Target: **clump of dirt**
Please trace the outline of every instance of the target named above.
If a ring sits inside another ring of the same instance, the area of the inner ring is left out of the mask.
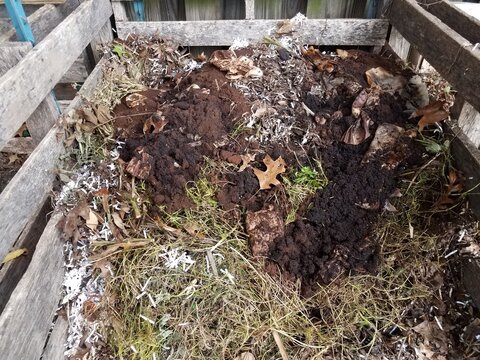
[[[175,211],[192,205],[185,193],[186,184],[196,178],[204,162],[204,157],[212,157],[218,148],[227,141],[227,136],[233,128],[234,122],[250,109],[242,94],[228,84],[223,74],[212,66],[205,66],[201,72],[195,72],[185,77],[176,86],[164,87],[157,91],[151,90],[140,94],[146,97],[144,104],[133,111],[124,103],[115,110],[116,120],[115,125],[117,132],[125,137],[125,145],[121,152],[121,158],[128,163],[134,159],[147,163],[147,173],[142,176],[153,185],[152,199],[156,205],[165,205],[169,211]],[[161,114],[166,123],[160,133],[144,133],[144,124],[154,113]]]

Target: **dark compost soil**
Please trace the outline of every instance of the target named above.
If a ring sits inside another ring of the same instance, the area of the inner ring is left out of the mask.
[[[369,237],[386,201],[395,189],[395,179],[399,171],[420,162],[423,153],[418,144],[408,137],[402,137],[395,145],[395,152],[388,148],[366,163],[365,156],[378,126],[385,123],[394,124],[406,129],[416,124],[408,122],[405,101],[398,93],[382,93],[373,107],[364,107],[365,114],[371,119],[369,129],[372,135],[359,145],[350,145],[342,142],[343,135],[356,120],[352,116],[352,103],[362,88],[368,87],[365,72],[372,68],[381,66],[393,74],[412,75],[399,69],[395,63],[379,56],[359,51],[351,51],[352,56],[345,59],[336,58],[333,73],[320,72],[300,56],[270,58],[257,51],[251,58],[264,72],[263,79],[255,81],[244,79],[244,84],[254,89],[271,78],[294,86],[298,94],[290,95],[287,88],[282,96],[287,99],[287,106],[278,105],[277,112],[286,119],[292,119],[294,125],[288,139],[262,143],[252,136],[253,130],[246,130],[236,137],[230,136],[244,114],[251,114],[252,105],[259,99],[258,92],[244,93],[230,84],[223,73],[211,65],[207,65],[169,83],[164,83],[160,89],[142,92],[146,99],[142,105],[131,108],[124,102],[115,109],[115,125],[118,137],[126,143],[121,152],[121,159],[144,170],[132,174],[144,179],[153,186],[151,195],[154,205],[166,206],[169,212],[192,206],[185,192],[186,183],[197,179],[205,157],[240,164],[240,155],[251,153],[256,154],[253,166],[264,170],[263,159],[267,153],[274,159],[280,156],[286,161],[288,170],[311,164],[311,158],[320,159],[329,184],[314,195],[309,206],[303,206],[295,221],[287,225],[269,245],[266,268],[274,273],[278,267],[288,279],[301,279],[306,291],[317,283],[324,284],[343,274],[356,273],[374,273],[378,262],[377,245]],[[221,186],[216,197],[222,207],[228,210],[239,206],[244,214],[268,209],[272,206],[285,216],[286,210],[280,187],[259,191],[259,182],[249,166],[244,171],[221,174],[214,181]],[[156,111],[167,123],[161,132],[144,133],[144,124]],[[315,115],[309,115],[300,107],[288,107],[289,96],[297,96]],[[311,90],[319,84],[328,89],[321,95]],[[299,80],[297,69],[301,65],[306,71]],[[308,134],[308,141],[301,143]],[[385,165],[394,162],[394,167]]]

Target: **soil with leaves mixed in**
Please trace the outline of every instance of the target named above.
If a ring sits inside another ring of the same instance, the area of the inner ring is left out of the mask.
[[[470,315],[477,312],[459,284],[457,274],[446,270],[447,262],[477,243],[478,228],[464,211],[465,189],[462,175],[454,168],[449,152],[449,142],[439,123],[448,117],[449,95],[432,100],[422,79],[390,58],[358,50],[338,50],[331,54],[297,45],[291,38],[265,39],[265,44],[216,51],[208,58],[202,55],[194,60],[163,40],[132,37],[114,45],[103,85],[90,107],[66,121],[74,130],[66,141],[80,144],[76,159],[83,166],[72,186],[80,189],[75,208],[63,200],[70,211],[63,230],[71,241],[68,264],[74,269],[77,241],[86,260],[81,264],[86,292],[98,289],[79,302],[78,293],[64,298],[81,314],[88,298],[93,305],[93,323],[106,317],[107,331],[97,336],[97,325],[78,326],[69,338],[70,355],[79,346],[85,354],[110,352],[124,358],[233,358],[238,359],[297,358],[359,358],[437,359],[479,353],[474,334],[466,341],[465,329],[480,331]],[[84,333],[96,334],[97,346],[90,345],[79,329],[84,326]],[[97,268],[105,280],[93,277]],[[86,250],[89,246],[95,249],[93,256]],[[450,245],[462,233],[460,241]]]
[[[245,222],[254,255],[266,258],[268,271],[279,271],[292,280],[300,279],[305,289],[328,283],[337,277],[347,274],[375,273],[377,260],[377,244],[369,238],[369,234],[395,190],[395,176],[407,167],[419,164],[422,159],[422,146],[414,140],[417,120],[410,120],[407,105],[418,106],[414,101],[423,101],[410,95],[407,81],[413,74],[404,74],[392,61],[360,51],[351,51],[343,58],[328,59],[332,72],[319,72],[317,61],[328,61],[319,52],[310,49],[304,58],[282,60],[282,54],[268,55],[261,47],[255,50],[231,51],[217,51],[212,55],[232,62],[247,53],[254,64],[262,63],[263,76],[256,78],[240,76],[233,85],[214,61],[161,86],[158,90],[149,90],[126,97],[115,109],[114,127],[119,139],[126,142],[120,153],[128,173],[151,184],[152,215],[160,205],[173,212],[194,205],[185,192],[187,184],[197,180],[206,158],[238,165],[238,170],[208,180],[218,185],[217,199],[224,209],[231,210],[237,221]],[[285,221],[291,206],[282,184],[282,176],[295,173],[303,168],[322,173],[329,183],[312,191],[286,225]],[[277,82],[278,93],[268,94],[266,99],[255,92],[255,86],[268,88],[270,81]],[[252,108],[251,125],[242,123]],[[255,136],[258,131],[263,132],[264,138]]]

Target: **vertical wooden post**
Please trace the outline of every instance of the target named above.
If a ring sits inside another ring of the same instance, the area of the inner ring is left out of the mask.
[[[255,19],[255,0],[245,0],[245,18],[248,19]]]

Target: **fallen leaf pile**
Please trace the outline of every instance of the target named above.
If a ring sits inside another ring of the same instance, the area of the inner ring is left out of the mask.
[[[333,72],[334,70],[334,63],[331,59],[330,57],[325,56],[321,54],[319,50],[312,47],[310,47],[306,50],[302,51],[304,57],[305,57],[320,71],[325,71],[329,73]]]
[[[226,77],[231,80],[239,79],[243,77],[247,77],[258,78],[263,76],[262,70],[254,65],[253,60],[249,59],[248,57],[244,56],[237,57],[234,51],[230,50],[215,50],[211,56],[209,62],[220,70],[226,72],[227,72]]]
[[[281,184],[277,177],[280,174],[284,173],[286,170],[286,164],[282,157],[278,157],[275,161],[267,154],[264,159],[263,162],[267,168],[266,171],[258,170],[260,169],[252,168],[259,182],[260,186],[260,190],[270,189],[272,185],[277,186]]]

